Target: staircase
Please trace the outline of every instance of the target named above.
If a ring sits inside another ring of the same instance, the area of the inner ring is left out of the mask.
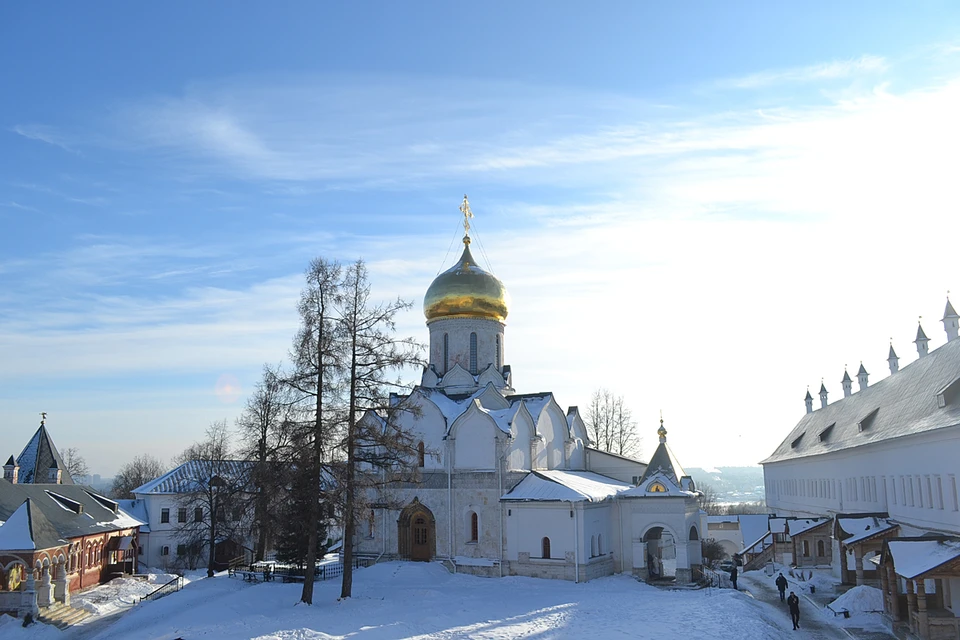
[[[85,619],[91,615],[88,611],[60,604],[48,608],[42,609],[37,618],[38,621],[52,625],[62,630],[67,628]]]
[[[743,555],[746,561],[741,571],[749,571],[763,568],[767,563],[774,560],[776,546],[773,541],[773,537],[769,531],[766,535],[749,548],[744,550]]]

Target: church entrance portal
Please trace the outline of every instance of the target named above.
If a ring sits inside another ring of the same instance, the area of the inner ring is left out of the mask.
[[[653,527],[647,531],[643,538],[646,546],[648,574],[652,577],[676,577],[676,546],[674,538],[670,532],[661,527]]]
[[[403,509],[398,520],[398,554],[402,557],[417,561],[431,561],[436,552],[435,533],[436,529],[434,516],[429,509],[416,498]]]

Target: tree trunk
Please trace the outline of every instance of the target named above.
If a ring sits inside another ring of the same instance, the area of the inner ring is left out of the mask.
[[[210,578],[214,577],[215,549],[217,514],[216,494],[213,495],[212,506],[210,517],[211,519],[209,531],[208,548],[208,560],[207,577]]]

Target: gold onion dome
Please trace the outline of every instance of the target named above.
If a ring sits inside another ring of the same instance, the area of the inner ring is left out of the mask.
[[[428,321],[448,317],[474,317],[491,319],[503,322],[508,314],[509,295],[500,280],[477,265],[470,251],[470,236],[464,236],[464,250],[458,262],[452,267],[435,278],[426,292],[424,299],[424,313]]]

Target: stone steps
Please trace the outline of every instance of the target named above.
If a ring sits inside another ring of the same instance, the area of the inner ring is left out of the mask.
[[[62,630],[67,628],[85,619],[91,615],[88,611],[63,605],[58,606],[45,609],[36,617],[40,621],[52,625]]]

